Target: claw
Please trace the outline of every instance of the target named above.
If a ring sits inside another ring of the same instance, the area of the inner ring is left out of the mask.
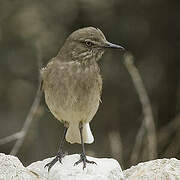
[[[83,162],[83,171],[86,167],[86,163],[94,164],[98,165],[97,164],[96,162],[87,160],[86,155],[82,153],[80,156],[80,160],[74,163],[74,166],[78,165],[79,163]]]
[[[44,166],[44,168],[48,167],[48,173],[52,167],[58,160],[59,159],[57,155],[52,161]]]
[[[49,163],[47,163],[44,167],[44,168],[48,167],[48,173],[50,170],[58,160],[62,165],[62,158],[65,156],[63,152],[59,152],[55,158]]]

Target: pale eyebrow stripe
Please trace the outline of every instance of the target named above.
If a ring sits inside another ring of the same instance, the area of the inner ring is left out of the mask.
[[[97,44],[97,42],[91,39],[88,39],[80,38],[79,41],[82,42],[90,41],[91,42],[94,44]]]

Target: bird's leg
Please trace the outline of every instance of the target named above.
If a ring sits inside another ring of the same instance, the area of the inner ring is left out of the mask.
[[[67,126],[66,128],[65,126],[62,138],[60,144],[59,149],[55,158],[49,163],[44,166],[47,167],[48,167],[48,171],[50,171],[50,170],[54,164],[58,161],[61,163],[62,163],[62,159],[65,155],[63,151],[63,146],[66,134],[67,130]]]
[[[97,163],[96,162],[87,160],[85,152],[85,149],[83,139],[82,133],[83,127],[82,123],[81,122],[79,127],[81,139],[82,149],[82,153],[80,155],[80,160],[75,163],[74,165],[78,165],[79,163],[83,162],[83,171],[85,167],[86,169],[86,163],[96,164],[97,166]]]

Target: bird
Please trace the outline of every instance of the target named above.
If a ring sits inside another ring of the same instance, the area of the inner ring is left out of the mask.
[[[100,74],[100,69],[98,63],[106,49],[119,49],[123,51],[126,49],[119,45],[114,44],[107,41],[105,36],[100,29],[93,27],[84,27],[73,32],[68,36],[63,45],[57,54],[57,56],[51,59],[46,66],[41,69],[42,85],[42,90],[44,91],[45,101],[50,111],[54,116],[58,120],[64,125],[64,130],[57,154],[52,161],[45,165],[49,171],[58,160],[62,164],[62,159],[65,155],[63,150],[64,140],[72,144],[77,143],[82,145],[82,152],[80,155],[80,159],[73,165],[78,165],[79,163],[83,163],[83,169],[86,168],[86,163],[96,164],[96,162],[87,160],[84,143],[89,144],[94,142],[94,138],[90,128],[90,123],[97,111],[101,101],[102,83],[102,78]]]

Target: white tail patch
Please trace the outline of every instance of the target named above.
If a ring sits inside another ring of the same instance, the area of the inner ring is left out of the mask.
[[[85,123],[87,124],[83,124],[83,133],[82,131],[84,143],[90,144],[94,142],[94,138],[91,131],[89,123]]]
[[[66,141],[70,142],[71,144],[76,143],[77,143],[81,144],[81,140],[79,128],[79,123],[71,123],[70,122],[69,127],[67,131],[66,137]],[[85,123],[87,124],[83,124],[83,132],[82,130],[83,139],[84,143],[89,143],[87,144],[93,143],[94,139],[94,138],[91,131],[89,124],[90,123]]]

